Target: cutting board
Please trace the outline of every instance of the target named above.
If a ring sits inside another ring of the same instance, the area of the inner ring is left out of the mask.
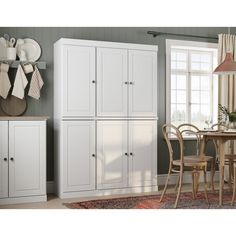
[[[1,98],[0,105],[1,103],[1,108],[2,112],[9,116],[17,116],[24,115],[22,114],[26,111],[27,105],[27,103],[25,97],[24,99],[20,99],[12,95],[9,95],[6,100]]]

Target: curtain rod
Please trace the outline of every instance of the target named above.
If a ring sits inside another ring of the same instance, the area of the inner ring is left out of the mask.
[[[202,38],[213,39],[218,39],[217,37],[213,37],[201,36],[195,35],[181,34],[167,33],[161,32],[151,31],[147,31],[147,35],[148,34],[154,35],[152,36],[155,37],[163,35],[179,36],[186,37]]]

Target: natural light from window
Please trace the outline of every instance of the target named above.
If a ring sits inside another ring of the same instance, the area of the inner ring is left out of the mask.
[[[212,74],[212,72],[217,65],[217,44],[187,41],[171,40],[166,40],[166,53],[167,57],[166,64],[166,73],[167,77],[166,84],[166,117],[167,123],[171,123],[177,126],[183,123],[191,123],[202,129],[207,128],[209,123],[217,123],[218,95],[218,80],[217,76]]]

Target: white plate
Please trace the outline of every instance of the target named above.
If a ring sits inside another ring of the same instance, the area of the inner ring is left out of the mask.
[[[37,61],[40,57],[41,53],[41,49],[39,45],[35,40],[28,38],[24,39],[23,40],[23,44],[17,44],[16,47],[17,55],[20,56],[20,51],[23,50],[25,51],[26,55],[26,60],[32,62],[33,62]]]

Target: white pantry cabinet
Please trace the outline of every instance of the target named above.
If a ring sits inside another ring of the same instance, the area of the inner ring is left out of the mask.
[[[56,194],[61,198],[109,195],[116,194],[158,191],[156,178],[157,170],[157,59],[158,46],[150,45],[71,39],[61,38],[54,45],[54,149]]]
[[[157,162],[157,121],[145,121],[98,121],[97,137],[97,183],[99,189],[129,187],[152,186],[157,184],[156,178],[157,170],[156,172]]]
[[[15,120],[11,117],[9,121],[0,120],[0,128],[1,132],[0,139],[0,166],[1,170],[0,189],[0,204],[27,202],[44,201],[46,200],[46,120],[33,121],[31,120],[24,121]]]
[[[63,65],[61,68],[63,75],[63,94],[60,95],[63,97],[63,116],[95,116],[95,47],[83,47],[71,45],[64,45],[63,48]]]
[[[71,192],[89,190],[95,190],[95,152],[96,154],[95,145],[95,121],[64,121],[63,124],[63,171],[64,175],[63,182],[63,188],[65,192]]]

